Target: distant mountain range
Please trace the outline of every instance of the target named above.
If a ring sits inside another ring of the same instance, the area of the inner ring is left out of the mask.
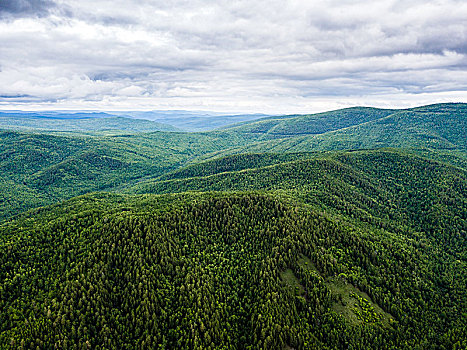
[[[265,114],[225,114],[213,112],[176,110],[170,111],[124,112],[110,112],[122,116],[129,116],[133,118],[146,119],[166,124],[172,125],[182,130],[189,131],[207,131],[212,130],[236,123],[256,120],[268,116]]]
[[[249,114],[229,115],[212,112],[199,112],[178,110],[176,111],[108,111],[104,112],[86,111],[0,111],[0,128],[4,128],[20,130],[45,130],[67,132],[114,132],[118,131],[129,132],[174,131],[186,131],[190,132],[211,130],[240,122],[255,120],[267,116],[263,114]]]

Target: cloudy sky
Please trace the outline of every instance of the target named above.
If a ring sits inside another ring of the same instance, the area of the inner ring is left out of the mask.
[[[404,107],[444,101],[467,102],[467,1],[463,0],[371,0],[305,0],[297,1],[211,0],[167,0],[161,1],[123,0],[0,0],[0,109],[186,109],[218,111],[284,113],[312,112],[354,105]]]

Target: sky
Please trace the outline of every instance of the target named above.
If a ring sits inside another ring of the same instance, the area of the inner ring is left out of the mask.
[[[166,0],[162,1],[128,0],[0,0],[0,109],[42,110],[47,109],[142,110],[186,109],[225,112],[308,113],[358,105],[401,108],[440,102],[467,102],[467,1],[463,0],[377,0],[268,1],[240,0]]]

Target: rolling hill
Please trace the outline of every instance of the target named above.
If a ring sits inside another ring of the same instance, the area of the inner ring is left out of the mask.
[[[98,133],[139,132],[172,131],[202,132],[212,130],[236,123],[254,120],[268,116],[263,114],[227,114],[211,112],[178,110],[155,111],[106,111],[102,112],[92,111],[21,111],[17,110],[5,111],[0,111],[0,129],[12,129],[20,131],[41,131],[46,132],[50,131],[94,134]]]
[[[268,136],[283,137],[316,134],[320,134],[361,124],[370,121],[379,119],[389,115],[395,112],[395,110],[371,108],[369,107],[353,107],[329,112],[307,115],[294,115],[262,118],[251,122],[247,122],[225,128],[237,131],[237,132],[248,133],[267,134]]]
[[[0,217],[5,218],[13,213],[97,190],[123,190],[137,182],[155,178],[189,163],[196,163],[204,159],[213,159],[230,154],[255,153],[289,153],[346,149],[367,149],[383,147],[392,147],[409,149],[421,155],[466,169],[467,163],[465,128],[467,107],[462,103],[427,106],[405,111],[394,111],[369,108],[354,108],[309,116],[287,116],[280,118],[268,118],[228,129],[203,133],[158,132],[132,134],[134,130],[126,134],[119,130],[108,136],[70,135],[54,135],[50,133],[26,133],[7,131],[0,133],[0,168],[2,195],[0,209]],[[78,129],[99,121],[111,122],[112,118],[102,117],[84,118],[79,114],[68,116],[73,123],[84,123]],[[275,122],[275,126],[263,132],[253,126],[265,123]],[[296,136],[297,126],[302,130],[313,134]],[[53,116],[46,120],[56,121]],[[319,130],[319,122],[324,122]]]
[[[267,116],[263,114],[228,114],[202,111],[170,110],[161,111],[156,110],[154,111],[134,111],[112,112],[111,113],[122,116],[129,116],[133,118],[149,120],[160,123],[172,125],[182,130],[190,132],[196,132],[209,131],[236,123],[255,120]]]
[[[355,123],[346,127],[336,128],[332,130],[311,128],[309,134],[305,136],[295,133],[297,123],[304,120],[302,116],[284,119],[281,124],[274,124],[274,127],[263,130],[256,128],[264,123],[270,123],[268,119],[259,121],[232,128],[238,132],[258,134],[258,138],[263,138],[263,142],[235,150],[230,152],[246,153],[251,152],[297,152],[323,150],[363,149],[388,147],[411,148],[446,151],[461,151],[465,154],[467,147],[466,136],[467,132],[467,104],[441,104],[406,110],[402,110],[391,113],[387,110],[382,111],[371,109],[372,120],[360,123]],[[287,131],[278,135],[285,136],[276,140],[272,139],[278,126]],[[360,108],[350,110],[359,114]],[[361,119],[366,118],[367,114],[362,114]],[[298,124],[303,129],[307,129],[302,124]],[[337,117],[341,111],[334,112]]]
[[[399,227],[405,226],[407,231],[413,229],[424,232],[425,236],[433,236],[434,226],[438,227],[436,233],[437,239],[450,240],[450,232],[466,232],[467,222],[467,171],[446,165],[414,155],[394,150],[378,150],[372,151],[305,153],[279,155],[263,154],[250,154],[231,156],[186,167],[163,176],[161,180],[142,182],[127,191],[135,193],[171,193],[191,191],[247,191],[256,190],[273,191],[283,196],[289,196],[314,206],[318,210],[324,210],[347,217],[357,216],[361,220],[385,227],[396,221]],[[459,252],[464,251],[465,237],[455,244]]]

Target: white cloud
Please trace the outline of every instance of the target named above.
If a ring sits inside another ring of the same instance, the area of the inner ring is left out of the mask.
[[[5,9],[0,25],[0,107],[5,108],[20,104],[31,107],[44,102],[44,107],[77,108],[108,108],[115,106],[130,108],[183,108],[225,110],[300,112],[326,104],[331,106],[389,101],[395,105],[424,103],[428,98],[444,100],[451,92],[453,101],[466,100],[467,3],[453,0],[433,1],[288,1],[185,1],[61,0],[54,3],[45,0],[40,7],[25,10]]]

